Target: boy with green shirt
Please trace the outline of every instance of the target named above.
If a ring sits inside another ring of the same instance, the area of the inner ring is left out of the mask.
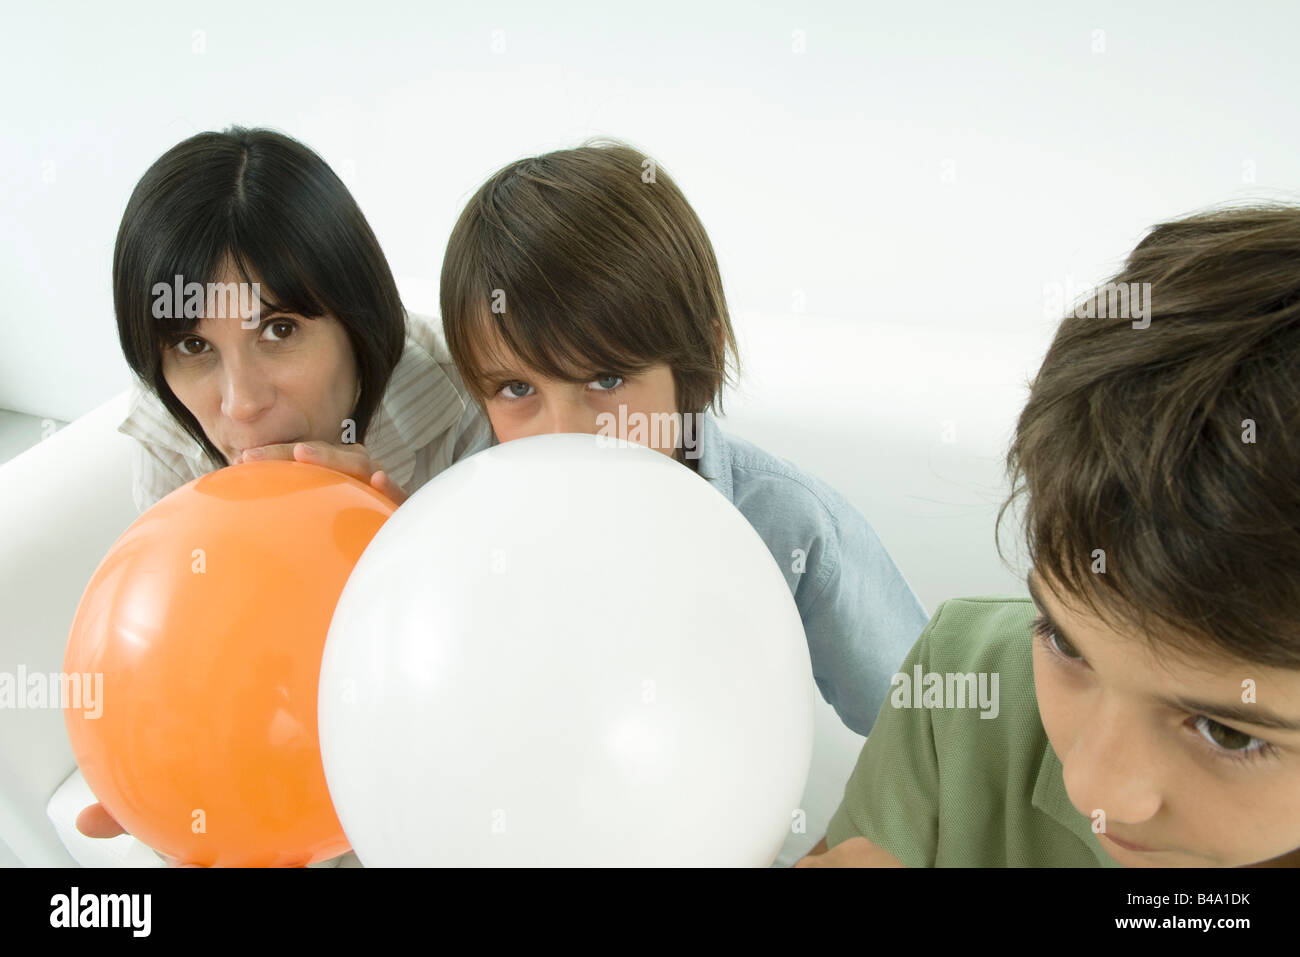
[[[1013,503],[1023,499],[1031,599],[956,599],[941,605],[896,676],[822,843],[798,866],[1293,866],[1300,863],[1300,242],[1300,207],[1278,206],[1217,211],[1158,226],[1138,245],[1113,281],[1099,288],[1064,319],[1033,385],[1008,456]]]

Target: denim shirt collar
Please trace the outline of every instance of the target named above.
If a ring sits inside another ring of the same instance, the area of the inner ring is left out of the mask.
[[[725,496],[727,500],[734,503],[734,493],[731,452],[724,436],[716,420],[710,413],[704,412],[695,416],[695,430],[694,439],[699,456],[695,463],[697,473]]]

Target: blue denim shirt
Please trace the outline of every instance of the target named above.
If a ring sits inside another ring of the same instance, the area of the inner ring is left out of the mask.
[[[746,441],[725,434],[711,415],[703,414],[696,420],[696,471],[737,507],[766,543],[790,587],[805,628],[814,678],[821,693],[850,729],[867,736],[891,685],[891,680],[930,618],[864,516],[828,485]]]

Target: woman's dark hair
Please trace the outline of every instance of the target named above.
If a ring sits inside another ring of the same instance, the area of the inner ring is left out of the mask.
[[[345,185],[315,152],[289,137],[270,130],[233,127],[225,131],[200,133],[171,148],[148,169],[130,196],[116,239],[113,268],[114,304],[122,350],[131,369],[205,450],[218,468],[226,462],[194,417],[169,388],[162,374],[162,351],[193,330],[200,319],[183,317],[184,309],[170,310],[174,318],[155,318],[153,289],[158,282],[170,286],[178,275],[186,284],[220,282],[222,269],[233,267],[245,282],[260,282],[262,307],[313,318],[332,314],[345,328],[356,362],[360,393],[353,415],[357,440],[362,442],[405,345],[405,315],[393,276],[372,230]]]
[[[1093,292],[1064,318],[1034,381],[1007,457],[1013,492],[1002,511],[1023,496],[1026,540],[1033,567],[1055,582],[1058,597],[1076,599],[1105,622],[1132,627],[1154,646],[1292,669],[1300,668],[1300,296],[1300,206],[1219,209],[1156,226],[1131,254],[1117,276]],[[1133,321],[1135,297],[1146,303],[1140,322]]]
[[[680,413],[699,413],[712,406],[721,411],[721,389],[727,378],[727,352],[738,353],[714,250],[697,215],[670,176],[642,153],[617,140],[596,139],[577,147],[511,162],[489,178],[466,204],[449,238],[442,267],[440,295],[442,319],[449,351],[479,404],[497,388],[483,372],[492,357],[489,343],[497,334],[513,353],[544,375],[577,382],[598,371],[634,373],[661,361],[672,369]]]

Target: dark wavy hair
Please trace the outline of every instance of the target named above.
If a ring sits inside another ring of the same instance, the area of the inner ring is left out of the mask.
[[[1267,666],[1300,669],[1300,207],[1287,205],[1218,209],[1157,226],[1138,244],[1112,282],[1094,291],[1063,320],[1034,381],[1007,457],[1013,492],[1001,512],[1023,497],[1026,541],[1032,564],[1105,622],[1134,626],[1153,648],[1218,654]],[[1150,283],[1145,327],[1114,313],[1116,288]],[[1105,552],[1105,573],[1092,571],[1095,549]]]
[[[377,240],[351,194],[320,156],[294,139],[272,130],[232,127],[226,131],[200,133],[172,147],[147,170],[130,197],[117,234],[113,264],[114,305],[122,350],[131,369],[205,450],[216,468],[228,463],[187,408],[174,395],[162,375],[162,351],[196,328],[198,317],[154,318],[152,295],[155,283],[171,284],[175,276],[203,284],[220,281],[222,269],[232,265],[245,282],[260,282],[263,307],[316,319],[329,313],[345,328],[357,366],[361,394],[353,413],[358,441],[362,442],[404,347],[406,318],[393,276]]]

